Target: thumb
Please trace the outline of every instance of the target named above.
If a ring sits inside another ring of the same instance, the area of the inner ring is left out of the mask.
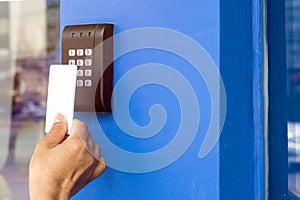
[[[47,135],[45,136],[44,140],[48,147],[51,148],[61,143],[65,140],[67,133],[67,122],[65,118],[61,113],[57,113],[55,117],[55,120],[53,125],[51,129]]]

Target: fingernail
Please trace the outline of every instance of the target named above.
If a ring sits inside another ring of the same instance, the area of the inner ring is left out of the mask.
[[[60,113],[57,113],[55,117],[54,123],[58,122],[62,122],[64,120],[64,116]]]

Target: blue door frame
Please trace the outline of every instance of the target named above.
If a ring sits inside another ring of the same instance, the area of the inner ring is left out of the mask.
[[[263,96],[262,77],[263,73],[262,58],[262,0],[249,1],[231,0],[220,0],[221,19],[220,44],[220,67],[222,77],[226,86],[227,102],[228,107],[225,125],[221,136],[220,157],[220,195],[221,199],[247,199],[251,200],[256,199],[264,199],[264,141],[263,126],[264,122],[263,113]]]
[[[280,200],[294,198],[289,197],[287,176],[288,174],[287,128],[287,78],[286,56],[285,17],[285,0],[277,0],[275,1],[267,1],[268,16],[267,14],[268,22],[267,30],[268,34],[268,43],[269,83],[269,182],[268,186],[270,199]]]

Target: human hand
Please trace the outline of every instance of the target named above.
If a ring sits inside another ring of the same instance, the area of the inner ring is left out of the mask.
[[[57,114],[52,128],[49,132],[37,145],[34,153],[31,159],[29,170],[29,184],[30,198],[31,200],[40,199],[46,200],[61,199],[68,199],[91,181],[102,174],[105,170],[106,166],[104,158],[100,156],[100,147],[96,144],[94,144],[92,137],[88,132],[86,124],[78,120],[74,119],[70,135],[67,135],[67,122],[63,115]]]

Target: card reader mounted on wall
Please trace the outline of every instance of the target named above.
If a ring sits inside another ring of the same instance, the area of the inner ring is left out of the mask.
[[[84,25],[80,25],[66,26],[64,29],[62,39],[62,64],[78,65],[77,76],[75,103],[74,112],[112,112],[112,107],[111,103],[113,87],[113,34],[114,24],[86,24]]]

